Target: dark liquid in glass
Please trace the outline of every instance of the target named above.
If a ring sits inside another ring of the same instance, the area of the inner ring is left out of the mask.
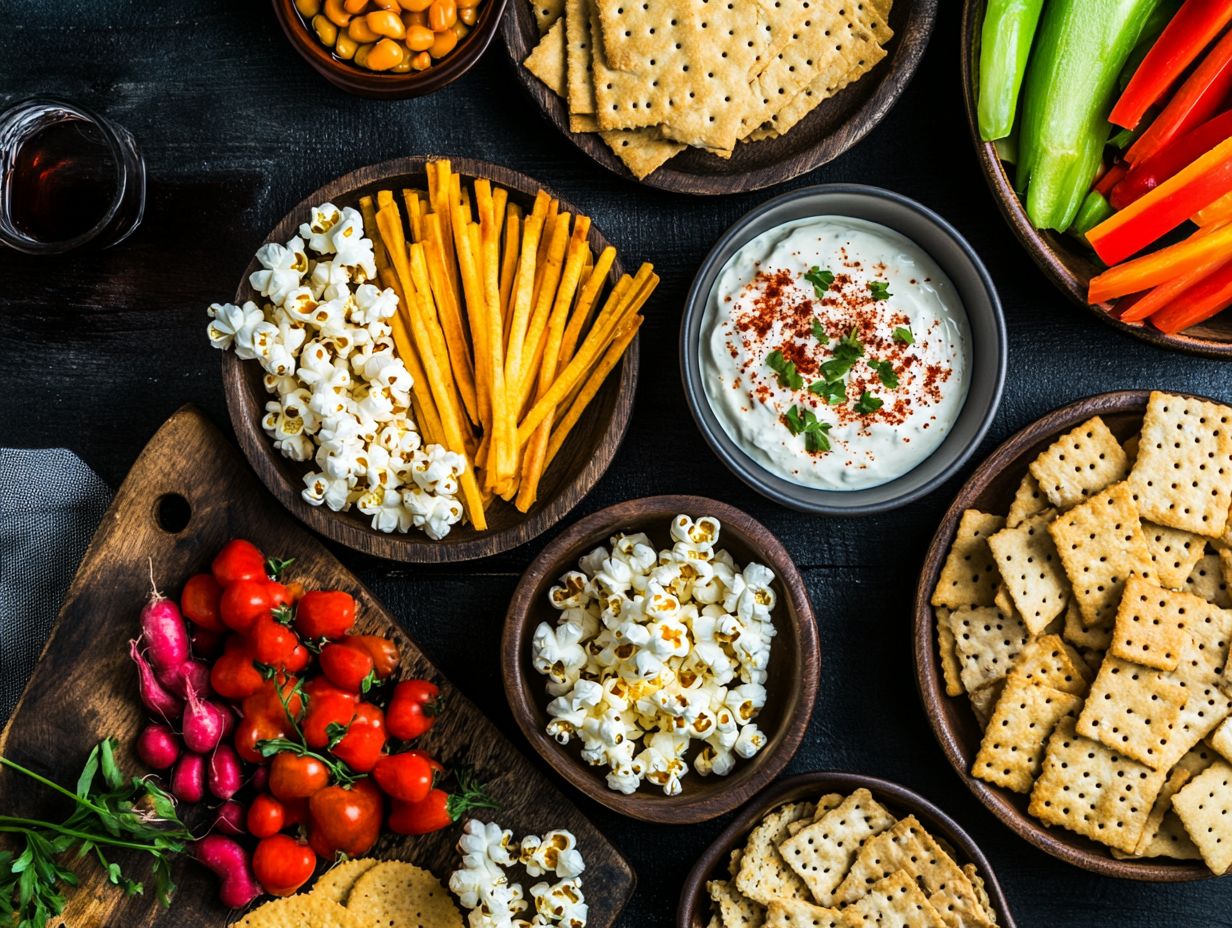
[[[96,125],[72,116],[67,116],[37,130],[21,142],[15,156],[8,190],[12,223],[22,233],[42,242],[60,242],[73,239],[91,230],[105,217],[116,196],[121,174],[110,146]]]

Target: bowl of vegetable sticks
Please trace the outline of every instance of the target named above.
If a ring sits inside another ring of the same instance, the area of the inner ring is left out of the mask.
[[[1064,293],[1114,327],[1157,346],[1215,358],[1232,358],[1232,57],[1232,4],[1205,0],[1035,0],[965,0],[962,49],[965,104],[981,167],[1004,216],[1037,265]]]
[[[231,419],[241,447],[266,487],[307,526],[343,545],[381,558],[416,563],[453,562],[489,556],[525,543],[554,525],[585,496],[607,469],[628,428],[638,371],[637,335],[643,307],[659,280],[648,263],[634,275],[626,274],[614,249],[585,216],[529,177],[500,166],[474,160],[406,157],[359,169],[324,186],[295,207],[267,236],[267,242],[288,242],[318,203],[353,208],[362,215],[365,237],[372,239],[378,286],[395,291],[399,306],[390,320],[395,353],[412,377],[410,413],[424,446],[436,444],[465,457],[456,485],[463,518],[438,540],[418,530],[382,532],[356,506],[311,505],[303,491],[314,460],[298,462],[278,453],[262,423],[269,398],[267,376],[258,363],[224,353],[224,385]],[[261,266],[255,257],[243,274],[235,302],[263,301],[248,279]]]

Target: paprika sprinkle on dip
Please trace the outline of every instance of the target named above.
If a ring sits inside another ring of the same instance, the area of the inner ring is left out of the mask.
[[[721,271],[706,307],[699,349],[705,394],[722,427],[756,462],[778,476],[804,486],[833,490],[857,490],[884,484],[911,471],[939,447],[961,411],[967,392],[970,336],[967,318],[955,287],[929,255],[904,236],[879,224],[853,218],[827,216],[794,221],[760,234],[735,253]]]

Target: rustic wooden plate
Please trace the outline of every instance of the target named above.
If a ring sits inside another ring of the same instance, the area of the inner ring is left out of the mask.
[[[860,80],[821,105],[782,138],[738,145],[732,157],[726,160],[694,149],[686,149],[640,182],[650,186],[683,193],[712,195],[754,190],[781,183],[829,162],[857,143],[883,119],[910,82],[927,45],[936,15],[939,0],[895,0],[888,21],[895,34],[887,48],[888,56]],[[625,178],[635,178],[596,133],[570,133],[568,112],[565,103],[521,65],[541,38],[528,0],[512,0],[502,27],[509,55],[520,79],[549,121],[581,150],[605,168]]]
[[[1030,843],[1065,862],[1101,875],[1138,880],[1179,882],[1211,877],[1210,871],[1200,862],[1158,860],[1115,860],[1107,847],[1063,829],[1048,827],[1027,813],[1028,797],[986,783],[969,775],[983,735],[966,697],[947,697],[939,665],[935,629],[935,614],[929,602],[964,509],[1005,513],[1030,462],[1060,435],[1098,414],[1121,441],[1140,429],[1149,391],[1123,391],[1095,395],[1059,409],[1034,422],[1004,442],[969,478],[944,516],[928,550],[916,591],[914,611],[914,646],[918,688],[933,729],[951,765],[970,790],[1001,821]]]
[[[233,535],[247,537],[268,552],[295,558],[294,570],[318,584],[350,590],[358,600],[358,627],[365,633],[394,636],[401,646],[404,673],[437,681],[450,710],[423,739],[424,747],[447,764],[471,763],[503,808],[488,814],[519,835],[560,827],[574,831],[587,863],[585,889],[593,923],[610,928],[633,891],[635,875],[616,849],[471,702],[442,676],[362,585],[262,490],[236,450],[201,413],[187,406],[174,415],[151,440],[119,490],[83,560],[22,700],[0,735],[0,754],[63,783],[73,784],[89,750],[105,736],[118,738],[123,769],[142,769],[129,747],[144,720],[126,643],[137,631],[137,611],[148,595],[151,571],[164,591],[178,591],[187,577],[207,567],[216,550]],[[63,921],[67,926],[108,925],[129,928],[224,928],[234,915],[217,902],[217,880],[201,867],[186,861],[176,864],[177,900],[170,910],[161,909],[152,895],[128,897],[106,884],[93,863],[81,865],[82,886],[71,893]],[[445,880],[455,863],[458,826],[422,838],[384,837],[372,855],[413,861]],[[64,809],[46,789],[5,769],[0,771],[0,808],[12,813],[59,816]],[[149,879],[149,868],[118,858],[137,879]]]
[[[1123,323],[1113,314],[1110,302],[1091,306],[1086,299],[1089,281],[1104,268],[1094,254],[1063,234],[1035,229],[1014,189],[1013,183],[993,144],[985,142],[979,136],[977,112],[978,70],[981,35],[987,0],[965,0],[962,24],[962,80],[967,117],[981,169],[1000,210],[1016,236],[1043,273],[1074,302],[1088,309],[1106,323],[1137,338],[1160,347],[1213,358],[1232,358],[1232,312],[1227,312],[1177,335],[1167,335],[1148,325]]]
[[[233,352],[223,352],[223,378],[229,412],[241,448],[266,487],[298,518],[314,530],[350,548],[391,560],[419,563],[455,562],[490,556],[524,544],[555,524],[589,492],[607,469],[625,435],[631,414],[639,364],[636,338],[616,371],[611,374],[541,480],[538,503],[525,515],[499,499],[488,510],[489,530],[479,533],[467,525],[457,524],[446,538],[436,542],[416,530],[404,535],[373,531],[366,516],[356,510],[337,512],[307,504],[300,495],[309,466],[279,455],[260,425],[268,397],[262,383],[263,371],[255,361],[240,361]],[[425,165],[433,156],[401,158],[362,168],[325,185],[298,204],[263,240],[283,242],[293,236],[311,207],[329,200],[339,206],[357,206],[360,196],[385,188],[426,187]],[[484,176],[509,190],[511,198],[528,206],[542,185],[525,175],[500,166],[476,160],[452,158],[453,168],[467,178]],[[238,304],[255,297],[248,276],[258,268],[255,256],[244,272],[234,298]],[[589,243],[597,252],[609,243],[592,224]],[[618,258],[612,267],[610,281],[616,282],[624,271]],[[561,210],[577,214],[577,208],[561,199]]]
[[[745,841],[750,831],[773,809],[782,804],[809,799],[817,799],[829,792],[849,793],[860,788],[866,788],[893,812],[901,815],[914,814],[934,836],[946,840],[954,850],[958,864],[974,863],[983,879],[1000,928],[1015,928],[1016,924],[990,864],[974,842],[961,827],[937,807],[920,795],[900,785],[864,775],[835,772],[818,772],[796,776],[783,781],[748,805],[704,853],[686,879],[677,912],[676,928],[703,928],[707,925],[710,902],[706,887],[707,880],[726,877],[730,852]]]
[[[565,780],[595,801],[631,818],[666,824],[689,824],[712,819],[739,806],[771,782],[794,756],[806,731],[816,698],[820,672],[820,651],[815,620],[805,584],[784,547],[766,528],[739,509],[698,496],[661,496],[626,501],[595,513],[570,526],[548,545],[522,576],[509,605],[502,641],[502,677],[514,718],[533,747]],[[609,789],[604,782],[605,768],[591,767],[580,760],[578,743],[563,747],[546,734],[548,696],[544,678],[534,671],[530,661],[532,633],[541,621],[553,621],[558,614],[547,602],[548,591],[567,570],[576,569],[578,559],[619,532],[644,531],[658,548],[669,546],[670,520],[679,514],[716,516],[722,524],[720,543],[742,565],[758,561],[775,571],[778,600],[774,616],[776,630],[769,671],[767,703],[757,721],[769,742],[752,760],[740,761],[729,777],[703,777],[691,771],[682,781],[682,794],[669,798],[650,784],[627,796]]]

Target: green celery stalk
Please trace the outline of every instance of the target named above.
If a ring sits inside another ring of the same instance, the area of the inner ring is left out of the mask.
[[[978,93],[978,121],[981,137],[987,142],[1007,137],[1013,128],[1022,83],[1044,0],[989,0],[982,27]]]
[[[1025,192],[1028,216],[1037,228],[1063,231],[1072,224],[1100,166],[1110,127],[1107,118],[1113,104],[1119,76],[1145,27],[1161,0],[1051,0],[1044,11],[1025,82],[1016,187]]]
[[[1089,247],[1086,236],[1089,231],[1113,215],[1115,211],[1104,196],[1095,190],[1091,190],[1083,202],[1069,231]]]

